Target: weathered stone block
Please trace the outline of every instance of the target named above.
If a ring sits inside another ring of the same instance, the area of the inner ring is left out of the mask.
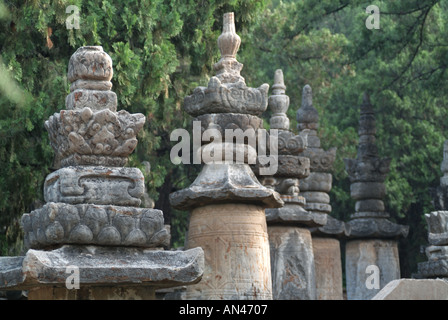
[[[311,235],[308,229],[286,226],[268,226],[272,274],[273,300],[312,300],[316,299],[316,291],[314,258]]]
[[[314,172],[328,172],[332,170],[336,155],[336,148],[332,148],[325,151],[315,146],[311,147],[312,140],[312,136],[309,135],[308,138],[309,142],[308,147],[301,155],[310,158],[310,170]]]
[[[46,177],[44,188],[44,197],[46,202],[62,202],[72,204],[79,204],[84,203],[127,206],[139,206],[144,192],[144,177],[140,170],[136,168],[115,168],[99,167],[79,166],[77,167],[68,167],[57,170]]]
[[[94,111],[87,107],[80,110],[63,110],[59,113],[56,113],[45,122],[45,126],[49,134],[51,144],[56,154],[61,160],[62,166],[83,165],[124,166],[127,162],[127,158],[133,151],[137,145],[137,141],[136,136],[143,126],[145,121],[145,116],[141,114],[131,114],[123,110],[115,113],[107,109],[99,111]]]
[[[355,211],[358,212],[381,212],[385,211],[384,201],[377,199],[367,199],[365,200],[361,200],[356,202],[355,207]]]
[[[192,95],[185,97],[184,102],[184,108],[187,113],[193,116],[198,116],[203,114],[220,113],[239,113],[255,115],[260,115],[266,110],[268,101],[267,96],[269,85],[264,84],[258,88],[253,88],[247,87],[243,80],[233,83],[223,83],[215,76],[210,79],[207,87],[198,87],[194,90]]]
[[[65,104],[67,110],[78,109],[83,109],[85,106],[95,111],[107,109],[113,112],[117,112],[117,95],[112,91],[89,90],[87,89],[77,89],[67,95]]]
[[[301,180],[300,181],[300,188],[302,192],[309,191],[311,191],[330,192],[332,187],[332,174],[328,173],[316,172],[310,172],[309,176]]]
[[[79,204],[73,205],[62,203],[47,203],[43,207],[22,216],[22,223],[25,234],[25,244],[31,248],[43,248],[60,244],[81,244],[150,247],[167,247],[171,238],[164,226],[163,214],[160,210],[154,209],[105,205]]]
[[[193,209],[191,213],[187,248],[201,247],[204,251],[205,263],[204,273],[202,279],[198,284],[187,287],[187,299],[240,299],[245,300],[272,299],[270,268],[269,246],[265,215],[262,206],[242,204],[221,204],[204,206]]]
[[[400,268],[397,241],[391,240],[355,240],[347,242],[346,247],[346,278],[347,296],[348,300],[370,300],[389,282],[400,278]],[[379,274],[374,274],[366,268],[370,266],[378,267]],[[375,288],[374,284],[378,284],[378,289]]]
[[[81,79],[86,80],[107,81],[111,81],[113,75],[112,60],[109,55],[105,52],[101,46],[85,46],[78,49],[71,57],[69,61],[67,78],[71,82]]]
[[[301,192],[300,194],[305,198],[307,203],[309,202],[312,203],[320,203],[329,204],[330,202],[330,197],[327,193],[323,192]]]
[[[355,182],[357,183],[352,183],[350,187],[351,197],[356,200],[369,199],[382,199],[385,197],[386,189],[385,184],[381,182]]]
[[[428,226],[428,240],[430,244],[437,245],[448,245],[448,211],[436,211],[429,214],[425,214],[425,218]]]
[[[330,238],[314,237],[313,235],[312,241],[315,269],[316,297],[317,300],[343,300],[342,264],[339,240]]]
[[[390,282],[379,292],[371,300],[448,300],[448,282],[441,279],[400,279],[398,280],[394,280]]]
[[[183,251],[170,251],[125,247],[84,246],[65,245],[58,249],[47,251],[36,250],[30,249],[22,261],[17,261],[17,265],[22,271],[15,281],[17,287],[23,289],[49,286],[66,288],[66,280],[68,276],[67,267],[74,266],[78,267],[80,287],[109,287],[113,284],[122,287],[164,287],[177,286],[195,283],[200,280],[203,272],[203,251],[199,248]],[[2,267],[0,274],[4,273]]]
[[[285,206],[280,208],[272,208],[266,209],[266,220],[270,223],[280,223],[286,225],[299,225],[311,227],[326,225],[325,224],[327,220],[326,215],[322,214],[317,214],[311,213],[303,209],[302,205],[290,203],[285,203]]]

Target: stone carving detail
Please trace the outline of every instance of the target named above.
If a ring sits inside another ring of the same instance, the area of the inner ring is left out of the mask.
[[[429,278],[439,277],[448,278],[448,211],[436,211],[424,215],[428,226],[428,241],[430,245],[424,250],[429,261],[423,262],[418,264],[418,277]]]
[[[81,204],[74,205],[63,203],[54,203],[50,202],[40,208],[22,216],[22,223],[25,234],[25,244],[33,248],[43,248],[54,245],[63,244],[103,245],[124,246],[132,246],[152,248],[169,246],[170,236],[164,225],[163,213],[159,210],[155,209],[103,205]]]
[[[144,114],[131,114],[123,110],[116,112],[117,106],[116,94],[110,90],[112,86],[111,80],[113,73],[111,57],[98,46],[80,47],[72,56],[69,62],[68,78],[71,83],[71,92],[66,99],[66,110],[56,113],[45,122],[45,126],[49,134],[51,144],[56,154],[57,165],[66,166],[84,165],[123,166],[127,163],[127,158],[133,151],[137,144],[136,136],[143,126],[145,121]]]
[[[144,177],[140,170],[136,168],[118,168],[96,167],[67,167],[54,172],[46,177],[44,188],[44,197],[46,202],[61,202],[73,204],[87,203],[96,204],[108,204],[128,206],[139,206],[145,189],[144,182]]]
[[[79,165],[90,165],[123,166],[127,163],[127,158],[137,145],[136,135],[141,129],[145,121],[145,117],[141,114],[130,114],[126,111],[122,111],[115,113],[107,109],[95,112],[91,109],[86,107],[81,110],[64,110],[51,116],[44,124],[49,133],[51,144],[57,155],[61,160],[62,166]]]
[[[99,47],[81,47],[70,58],[68,77],[72,84],[66,100],[67,109],[55,114],[45,123],[55,155],[55,165],[60,168],[46,177],[44,188],[45,205],[41,208],[24,214],[21,221],[24,232],[24,244],[28,250],[25,256],[18,259],[0,258],[0,288],[29,291],[28,299],[136,299],[155,299],[155,288],[192,284],[199,281],[203,272],[203,250],[199,248],[183,251],[164,251],[170,244],[169,228],[165,227],[163,214],[160,210],[138,207],[145,193],[144,176],[138,168],[124,168],[127,158],[137,145],[136,136],[146,120],[142,114],[130,114],[125,111],[116,112],[116,95],[111,91],[112,59]],[[81,270],[82,290],[67,290],[67,266],[75,266]]]
[[[352,198],[357,200],[355,207],[355,213],[351,216],[352,220],[348,222],[351,228],[351,236],[356,237],[367,237],[390,238],[407,236],[409,226],[398,225],[387,220],[390,216],[384,209],[383,199],[386,193],[384,181],[386,179],[391,159],[388,158],[382,159],[378,157],[378,152],[375,141],[376,140],[375,133],[376,133],[374,112],[368,95],[364,94],[363,101],[361,108],[358,133],[359,135],[359,143],[357,157],[356,159],[344,159],[351,183],[350,189]]]

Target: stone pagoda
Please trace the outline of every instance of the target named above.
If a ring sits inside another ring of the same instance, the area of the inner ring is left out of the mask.
[[[418,266],[418,273],[415,277],[424,278],[448,278],[448,208],[447,204],[448,194],[448,140],[445,140],[443,148],[443,160],[441,166],[441,170],[443,175],[440,179],[440,184],[436,191],[434,204],[436,211],[424,215],[428,226],[428,241],[430,245],[426,247],[425,251],[428,261],[419,263]]]
[[[408,232],[408,226],[399,225],[387,220],[391,216],[385,210],[383,200],[386,193],[385,180],[389,171],[390,158],[379,158],[376,143],[376,128],[374,111],[368,95],[364,93],[363,102],[361,107],[358,132],[359,136],[357,159],[344,159],[351,184],[350,190],[352,199],[356,200],[355,213],[351,215],[351,220],[347,223],[350,227],[350,240],[346,244],[346,253],[347,298],[359,300],[370,299],[383,287],[389,282],[400,278],[400,272],[397,239],[401,237],[406,237]],[[366,278],[370,275],[365,271],[369,265],[377,266],[380,271],[380,284],[378,289],[366,288]]]
[[[296,113],[299,132],[308,131],[308,147],[303,151],[302,155],[310,159],[310,174],[305,178],[300,180],[301,195],[306,199],[305,209],[312,214],[318,216],[324,215],[327,221],[324,226],[316,227],[311,228],[314,255],[316,279],[316,299],[321,300],[343,300],[341,251],[340,247],[339,238],[347,236],[349,232],[349,228],[345,223],[334,218],[330,215],[332,209],[330,201],[329,193],[332,187],[332,175],[331,173],[336,154],[336,148],[332,148],[326,151],[321,148],[321,142],[318,135],[319,121],[319,116],[318,112],[313,105],[312,96],[312,89],[308,84],[303,88],[302,97],[302,104]]]
[[[310,172],[310,159],[304,156],[304,152],[307,148],[308,140],[308,130],[303,130],[298,136],[290,131],[289,120],[286,114],[290,103],[289,98],[285,93],[286,87],[284,83],[282,70],[276,70],[275,75],[273,89],[268,101],[272,114],[270,121],[270,135],[278,134],[278,171],[272,176],[259,176],[260,182],[264,185],[278,192],[285,203],[284,207],[270,209],[266,209],[266,215],[271,253],[271,259],[273,290],[274,299],[283,300],[314,300],[316,296],[314,257],[310,230],[306,227],[320,227],[326,223],[326,215],[316,215],[305,210],[306,206],[306,200],[301,194],[299,181],[309,176]],[[253,170],[258,174],[257,167]]]
[[[208,87],[197,87],[192,94],[184,99],[184,110],[194,118],[194,123],[200,123],[203,134],[202,145],[197,151],[196,155],[211,155],[209,161],[205,161],[200,174],[188,188],[170,194],[170,202],[173,207],[191,212],[187,241],[187,248],[203,247],[205,257],[205,266],[203,278],[199,284],[187,288],[186,299],[272,299],[271,270],[265,212],[264,208],[279,207],[284,205],[278,193],[260,184],[248,164],[256,161],[257,149],[245,139],[221,139],[229,132],[256,132],[262,128],[263,122],[259,116],[267,109],[267,94],[269,86],[264,84],[258,88],[247,87],[244,79],[240,74],[243,65],[235,59],[242,39],[235,32],[234,13],[225,13],[223,20],[223,30],[218,39],[218,45],[222,58],[213,66],[217,74],[209,80]],[[212,132],[213,138],[204,139],[204,134]],[[229,154],[233,159],[228,159]]]
[[[162,248],[169,246],[169,234],[164,226],[163,214],[160,210],[140,207],[144,189],[144,177],[138,168],[125,167],[129,155],[137,146],[137,135],[144,125],[145,117],[141,114],[131,114],[123,110],[117,112],[117,96],[111,89],[113,72],[111,57],[99,46],[86,46],[78,49],[69,60],[68,78],[71,83],[70,92],[66,99],[66,109],[54,114],[45,123],[55,155],[55,162],[59,169],[47,176],[44,185],[45,206],[22,216],[26,247],[30,248],[24,257],[0,257],[0,286],[7,289],[29,290],[28,299],[155,299],[155,289],[196,283],[200,280],[203,269],[203,253],[200,248],[184,251],[166,251]],[[67,278],[76,273],[78,277],[78,287],[67,286]]]

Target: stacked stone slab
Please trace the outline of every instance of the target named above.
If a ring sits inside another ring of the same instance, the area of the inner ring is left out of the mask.
[[[428,241],[430,245],[425,248],[425,251],[428,261],[419,263],[416,277],[423,278],[448,278],[448,208],[447,204],[448,194],[448,140],[445,140],[443,148],[443,160],[441,166],[441,168],[443,175],[440,179],[440,184],[436,191],[435,198],[435,208],[439,211],[435,211],[424,215],[428,226]]]
[[[364,93],[363,102],[361,107],[358,132],[359,140],[357,159],[344,159],[351,184],[350,190],[352,198],[356,200],[355,213],[351,215],[351,220],[347,223],[350,228],[350,239],[346,246],[346,274],[347,298],[359,300],[370,299],[383,287],[390,281],[400,278],[400,272],[397,239],[401,237],[406,237],[408,232],[408,226],[399,225],[387,220],[391,216],[385,210],[383,201],[386,191],[384,182],[389,171],[390,158],[379,158],[376,143],[376,128],[374,111],[368,95]],[[378,266],[380,274],[380,280],[379,289],[371,288],[365,284],[370,275],[366,270],[369,265]]]
[[[30,289],[28,297],[32,299],[109,299],[132,298],[149,299],[154,298],[154,288],[188,284],[198,282],[202,273],[203,253],[200,249],[184,252],[179,251],[173,252],[161,250],[169,245],[170,236],[164,225],[163,213],[159,210],[139,207],[144,191],[144,178],[139,169],[124,167],[137,144],[136,136],[143,126],[146,118],[141,114],[131,114],[123,110],[117,112],[117,99],[115,93],[111,91],[113,71],[111,58],[98,46],[80,47],[72,56],[69,62],[68,75],[71,93],[66,97],[66,110],[56,113],[45,122],[55,154],[56,163],[61,167],[46,177],[44,188],[45,206],[22,216],[26,247],[30,248],[25,257],[7,260],[19,263],[15,267],[3,260],[9,266],[3,271],[1,285],[10,287],[12,275],[18,276],[13,282],[19,287]],[[66,288],[67,266],[75,266],[79,271],[80,290],[71,291]]]
[[[220,138],[225,136],[225,129],[238,129],[256,132],[262,127],[262,120],[258,117],[267,107],[267,94],[269,86],[264,84],[258,88],[247,87],[244,79],[240,74],[243,65],[236,60],[236,55],[242,39],[235,33],[234,13],[225,13],[223,21],[223,31],[217,41],[222,57],[214,66],[216,73],[210,80],[207,87],[197,87],[191,96],[185,97],[183,109],[200,123],[202,132],[213,132],[215,139],[211,143],[209,138],[197,152],[201,155],[213,154],[215,158],[209,161],[205,161],[201,172],[194,182],[187,188],[170,194],[171,205],[176,208],[191,211],[187,242],[187,248],[200,247],[204,248],[205,262],[204,276],[199,284],[187,287],[186,299],[272,299],[272,291],[268,236],[264,208],[269,207],[281,207],[283,203],[278,193],[261,185],[248,165],[249,161],[256,161],[257,150],[243,139],[223,142]],[[226,147],[234,158],[225,162]],[[243,159],[233,161],[240,152],[244,155]],[[221,157],[216,160],[216,150],[222,150]]]
[[[339,238],[347,236],[349,231],[345,223],[330,216],[332,208],[331,209],[329,193],[332,187],[332,175],[331,173],[336,154],[336,148],[332,148],[326,151],[321,148],[321,142],[317,131],[319,127],[319,115],[312,102],[312,89],[308,84],[303,88],[302,99],[302,104],[297,113],[298,130],[301,132],[308,130],[308,147],[303,151],[302,155],[310,159],[310,174],[300,181],[301,190],[301,194],[306,200],[305,209],[309,212],[314,215],[320,216],[324,215],[328,222],[323,226],[310,228],[312,239],[314,255],[316,279],[316,299],[321,300],[343,300],[342,265]]]
[[[285,93],[286,87],[284,83],[282,69],[275,72],[273,91],[268,101],[272,114],[270,121],[270,135],[278,134],[278,170],[273,176],[259,176],[260,182],[264,185],[277,191],[285,203],[284,207],[278,208],[266,209],[271,256],[272,279],[273,285],[273,298],[280,300],[312,300],[316,298],[315,269],[314,256],[310,230],[306,227],[320,227],[326,223],[326,216],[314,214],[305,210],[306,200],[301,194],[299,180],[310,176],[310,159],[302,155],[307,148],[308,130],[303,130],[298,136],[291,132],[289,126],[289,120],[286,114],[290,103],[289,98]],[[257,166],[254,171],[259,174]]]

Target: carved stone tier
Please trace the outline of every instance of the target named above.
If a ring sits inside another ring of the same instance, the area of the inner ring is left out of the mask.
[[[392,222],[383,217],[382,218],[372,217],[368,217],[364,218],[358,218],[351,220],[345,223],[350,229],[350,239],[361,238],[385,238],[390,239],[404,237],[408,236],[409,226],[401,225]]]
[[[351,233],[351,226],[343,221],[333,218],[331,215],[325,214],[326,218],[326,225],[309,228],[313,236],[321,237],[325,237],[327,236],[339,238],[344,238],[348,237]],[[314,210],[314,215],[318,214],[315,212],[320,210]]]
[[[37,249],[64,244],[102,245],[111,246],[132,246],[153,248],[169,246],[170,236],[164,225],[163,213],[159,210],[155,209],[103,205],[83,204],[72,205],[63,203],[47,203],[43,207],[22,216],[22,223],[25,234],[25,243],[28,247]]]
[[[225,137],[226,129],[234,130],[241,129],[243,132],[247,130],[252,130],[255,132],[259,129],[263,129],[263,120],[259,117],[247,114],[235,113],[220,113],[216,114],[206,114],[196,117],[193,121],[201,121],[201,133],[209,129],[215,129],[219,131],[223,138]]]
[[[66,98],[66,109],[70,110],[75,109],[83,109],[84,107],[88,107],[93,110],[97,111],[100,110],[107,109],[113,112],[117,112],[117,97],[115,93],[111,91],[88,90],[84,89],[77,89],[69,94]]]
[[[424,262],[418,264],[418,277],[426,278],[441,277],[448,278],[448,211],[436,211],[429,214],[425,214],[425,218],[428,226],[428,241],[430,246],[426,247],[425,251],[428,261]]]
[[[112,85],[110,81],[113,75],[112,61],[109,55],[103,51],[102,46],[86,46],[78,49],[70,58],[68,70],[68,79],[71,83],[70,89],[71,93],[66,97],[66,108],[70,110],[73,109],[80,109],[88,107],[94,110],[108,109],[115,113],[117,109],[117,97],[115,93],[111,91]]]
[[[319,172],[324,173],[328,172],[332,170],[334,161],[336,156],[336,148],[332,148],[326,151],[319,148],[308,148],[301,154],[310,159],[310,170],[313,172]],[[312,134],[310,133],[308,136],[310,142],[311,140]]]
[[[200,280],[203,272],[203,252],[201,248],[196,248],[184,251],[169,251],[124,247],[76,246],[70,245],[65,245],[60,248],[51,251],[29,250],[23,257],[0,257],[0,265],[8,264],[10,268],[1,268],[0,273],[0,287],[17,290],[24,290],[36,288],[50,288],[57,287],[66,290],[66,280],[71,273],[67,273],[67,267],[74,266],[78,267],[80,277],[79,281],[81,291],[85,288],[115,287],[115,289],[135,288],[133,289],[153,287],[159,288],[194,284]]]
[[[216,77],[212,77],[209,82],[207,87],[198,87],[194,90],[192,95],[185,97],[184,102],[184,108],[187,113],[193,116],[197,116],[210,113],[242,113],[254,115],[260,115],[267,109],[267,94],[269,87],[266,83],[257,88],[250,88],[242,81],[235,83],[223,83]]]
[[[433,245],[448,245],[448,211],[436,211],[429,214],[425,214],[425,218],[428,226],[429,231],[428,236],[428,242]]]
[[[379,159],[381,158],[373,158],[365,160],[353,159],[344,159],[349,177],[350,181],[355,183],[358,182],[384,182],[389,172],[389,170],[391,159],[389,158]]]
[[[133,151],[137,145],[137,141],[136,136],[143,126],[145,121],[145,116],[141,114],[131,114],[123,110],[115,113],[107,109],[99,111],[94,111],[87,107],[80,110],[63,110],[59,113],[56,113],[45,122],[45,126],[49,133],[50,142],[56,154],[61,160],[61,166],[85,165],[124,166],[127,162],[127,158]]]
[[[297,225],[311,227],[319,227],[325,225],[327,222],[327,216],[323,214],[311,214],[303,208],[300,204],[286,202],[284,207],[280,208],[266,209],[266,218],[267,222],[271,225],[279,224],[286,225]]]
[[[267,207],[281,207],[283,203],[278,193],[260,184],[251,169],[247,164],[228,164],[205,164],[200,174],[188,188],[170,194],[170,202],[172,206],[179,209],[188,210],[194,207],[210,204],[239,202],[246,203],[256,203],[261,204]]]
[[[62,168],[52,173],[46,177],[44,188],[44,197],[46,202],[62,202],[70,204],[84,204],[88,203],[92,204],[126,206],[140,206],[142,197],[145,190],[144,177],[140,170],[136,168],[124,168],[126,167],[117,168],[77,166]]]

